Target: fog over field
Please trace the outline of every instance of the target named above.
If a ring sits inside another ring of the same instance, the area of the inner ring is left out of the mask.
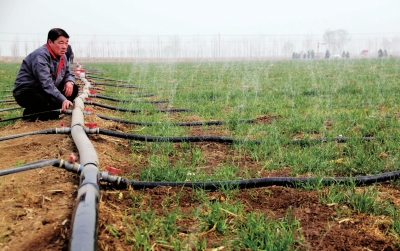
[[[78,1],[74,0],[66,2],[50,1],[5,0],[0,2],[0,56],[14,56],[23,57],[46,41],[48,29],[59,27],[65,29],[71,37],[70,42],[75,50],[77,57],[111,57],[128,58],[132,57],[153,58],[221,58],[228,57],[251,58],[262,57],[271,58],[290,57],[293,52],[305,52],[309,50],[322,53],[328,49],[334,53],[349,52],[353,55],[358,54],[363,50],[368,50],[375,55],[379,49],[387,50],[390,55],[397,55],[400,47],[400,2],[396,0],[317,1],[313,0],[297,1],[293,0],[273,1],[250,0],[246,1],[185,1],[181,0],[163,1],[158,0],[148,1]],[[347,35],[344,40],[338,38],[327,40],[325,34],[334,31],[344,31]]]

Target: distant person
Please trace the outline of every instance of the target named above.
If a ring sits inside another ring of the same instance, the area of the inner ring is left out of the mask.
[[[61,108],[64,111],[74,104],[71,101],[75,99],[78,93],[78,88],[75,84],[75,78],[70,70],[68,61],[65,55],[68,46],[69,36],[63,29],[55,28],[48,31],[47,43],[31,53],[23,60],[14,84],[13,95],[18,104],[25,109],[23,114],[28,115]],[[38,116],[30,116],[29,119],[58,119],[59,113],[55,112]]]
[[[74,54],[72,50],[71,44],[70,46],[69,44],[67,50],[65,54],[69,63],[72,64],[73,64]]]

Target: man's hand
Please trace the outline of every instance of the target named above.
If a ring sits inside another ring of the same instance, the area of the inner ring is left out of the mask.
[[[66,97],[68,97],[72,95],[73,91],[73,84],[74,86],[73,82],[69,81],[67,82],[66,82],[64,86],[64,90],[63,90],[65,94]]]
[[[73,106],[73,103],[72,102],[68,100],[64,100],[62,103],[62,111],[64,111],[64,113],[67,109],[68,108],[71,106]]]

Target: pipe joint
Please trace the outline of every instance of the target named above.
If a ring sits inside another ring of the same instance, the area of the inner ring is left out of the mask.
[[[103,181],[111,183],[118,185],[120,184],[122,178],[118,176],[113,175],[108,172],[101,172],[100,175],[100,180]]]
[[[83,129],[84,127],[81,123],[77,122],[79,123],[76,123],[72,125],[71,126],[71,131],[73,127],[77,126],[81,126]]]
[[[66,134],[71,132],[71,128],[67,127],[63,127],[59,128],[55,128],[56,135],[57,134]]]
[[[99,134],[99,128],[84,128],[85,132],[85,133],[90,134]]]
[[[77,200],[80,201],[85,200],[86,194],[91,193],[95,195],[95,198],[99,198],[100,194],[98,185],[93,183],[85,183],[87,184],[82,184],[78,189]]]
[[[83,167],[83,166],[78,163],[74,162],[76,163],[66,162],[64,162],[62,163],[64,168],[68,171],[74,172],[76,173],[80,173],[82,171]]]

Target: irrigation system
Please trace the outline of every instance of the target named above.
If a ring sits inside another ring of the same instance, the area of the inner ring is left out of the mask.
[[[38,131],[0,137],[0,141],[8,140],[38,134],[71,134],[80,156],[80,163],[76,163],[74,157],[67,161],[55,159],[40,160],[23,165],[0,170],[0,176],[48,166],[62,168],[80,175],[80,184],[78,188],[75,207],[71,222],[72,222],[69,250],[97,250],[98,218],[98,207],[100,192],[100,182],[104,182],[109,186],[120,189],[125,189],[129,187],[136,189],[151,188],[162,186],[171,186],[199,188],[213,190],[229,185],[241,188],[249,188],[275,185],[284,186],[294,186],[304,183],[318,180],[320,184],[328,185],[335,183],[342,183],[353,181],[358,185],[365,185],[397,179],[400,175],[400,171],[396,171],[367,176],[345,177],[327,177],[323,178],[309,177],[305,178],[291,177],[279,177],[257,178],[242,180],[233,180],[202,182],[166,182],[132,181],[119,176],[110,168],[104,168],[108,171],[100,171],[101,169],[96,151],[87,134],[100,134],[132,140],[151,142],[215,142],[229,144],[244,142],[255,144],[264,143],[259,140],[238,139],[220,136],[194,136],[168,137],[139,135],[97,128],[97,124],[84,122],[84,114],[92,114],[86,111],[84,105],[87,104],[99,106],[110,109],[131,112],[136,112],[140,110],[126,109],[102,104],[87,100],[91,98],[101,98],[121,102],[128,102],[124,100],[120,100],[98,94],[91,94],[92,84],[86,77],[85,71],[80,65],[74,71],[83,83],[81,93],[74,101],[74,109],[65,112],[72,115],[70,127],[52,128]],[[305,140],[292,140],[286,143],[297,143],[302,144],[317,143],[329,141],[346,142],[347,138],[341,137],[331,139],[325,138]],[[190,126],[219,125],[231,122],[229,121],[208,121],[204,122],[191,122],[171,123],[177,126]],[[100,118],[118,122],[149,126],[155,125],[153,123],[137,122],[110,117],[100,114],[95,114]],[[255,123],[254,119],[234,121],[234,123]],[[174,111],[190,111],[187,109],[172,109],[168,110],[157,110],[157,112]],[[22,108],[18,106],[1,109],[0,112]],[[372,136],[359,139],[365,141],[378,140]],[[132,86],[124,84],[117,84],[116,87],[132,88]],[[11,103],[15,100],[2,100],[1,103]],[[0,121],[1,122],[23,118],[24,116]],[[47,112],[63,112],[60,110],[53,110]],[[121,82],[125,81],[114,80]]]

